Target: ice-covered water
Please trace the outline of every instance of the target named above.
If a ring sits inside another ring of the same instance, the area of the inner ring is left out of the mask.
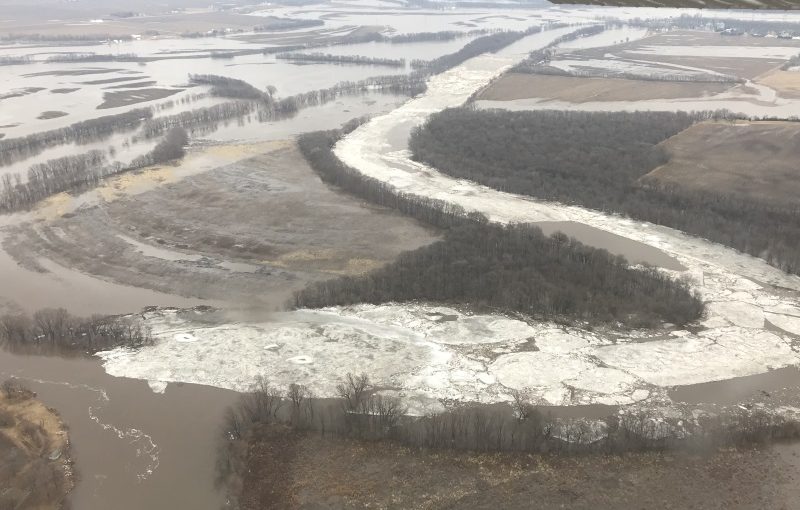
[[[492,190],[468,181],[456,180],[410,160],[408,151],[397,145],[397,125],[406,133],[436,111],[463,103],[473,92],[522,58],[531,47],[543,46],[567,30],[556,30],[531,36],[523,44],[496,55],[483,55],[432,79],[426,94],[362,126],[336,145],[336,154],[347,164],[402,191],[448,201],[487,215],[494,222],[574,221],[650,245],[675,257],[686,270],[670,272],[676,277],[685,278],[710,304],[703,332],[674,331],[669,338],[649,338],[642,332],[603,336],[586,330],[561,328],[553,324],[533,324],[493,315],[470,316],[454,310],[422,305],[362,306],[290,313],[261,324],[235,324],[211,327],[162,313],[148,319],[160,342],[137,352],[121,349],[102,354],[106,368],[111,374],[162,381],[182,380],[233,388],[244,388],[259,374],[283,383],[298,381],[311,386],[319,396],[332,395],[335,382],[347,372],[367,372],[379,385],[391,387],[419,412],[441,399],[493,402],[507,400],[512,389],[526,389],[541,404],[628,404],[643,400],[669,386],[739,377],[799,363],[789,332],[796,329],[800,308],[796,292],[776,292],[771,285],[800,291],[800,280],[733,250],[659,226]],[[189,332],[201,340],[188,345],[172,341],[173,334]],[[786,330],[768,330],[765,318],[777,316],[771,323]],[[227,366],[230,351],[243,361]],[[291,362],[303,356],[304,364]]]

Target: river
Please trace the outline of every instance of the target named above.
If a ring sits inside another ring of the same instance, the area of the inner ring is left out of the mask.
[[[189,508],[199,510],[219,510],[224,502],[222,495],[214,488],[214,468],[224,409],[236,400],[236,392],[192,384],[170,385],[163,394],[154,393],[144,381],[109,376],[94,359],[15,355],[0,351],[0,379],[17,377],[33,390],[46,405],[57,409],[67,425],[79,483],[70,495],[72,507],[79,509],[141,510],[145,508]]]

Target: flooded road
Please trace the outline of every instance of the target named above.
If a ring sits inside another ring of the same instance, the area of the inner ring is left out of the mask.
[[[230,391],[196,385],[169,385],[163,394],[154,393],[144,381],[108,376],[95,359],[13,355],[0,350],[0,380],[17,377],[33,390],[45,404],[58,410],[68,427],[72,446],[71,456],[76,463],[78,482],[70,497],[73,508],[82,509],[141,510],[147,508],[183,508],[197,510],[218,510],[224,502],[222,496],[214,487],[214,470],[217,441],[225,407],[235,402],[237,394]]]

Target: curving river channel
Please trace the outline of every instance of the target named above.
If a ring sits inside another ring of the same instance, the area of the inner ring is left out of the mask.
[[[471,95],[527,55],[574,29],[566,28],[534,34],[496,54],[480,56],[431,79],[427,93],[386,114],[371,120],[342,140],[334,150],[345,163],[404,192],[452,202],[499,223],[536,222],[548,233],[559,229],[590,244],[625,255],[630,261],[652,263],[677,278],[687,278],[709,303],[709,313],[698,331],[667,331],[658,337],[635,331],[608,335],[549,324],[532,324],[502,316],[473,316],[443,307],[385,305],[341,308],[276,314],[259,323],[212,325],[172,312],[155,312],[145,316],[159,342],[136,352],[123,349],[102,353],[103,368],[95,360],[28,357],[0,353],[0,377],[16,376],[29,381],[45,403],[60,410],[70,428],[81,480],[72,497],[75,508],[218,508],[223,501],[213,487],[214,446],[223,408],[235,398],[234,390],[246,389],[256,375],[267,373],[277,385],[300,381],[310,385],[318,396],[331,396],[342,373],[370,368],[373,379],[407,400],[413,410],[423,412],[442,398],[488,402],[508,401],[510,389],[530,388],[539,404],[557,406],[628,405],[660,398],[699,402],[725,391],[712,385],[739,377],[735,390],[744,395],[765,385],[800,384],[797,345],[800,334],[800,278],[786,274],[757,259],[668,228],[584,209],[500,192],[466,181],[453,179],[409,159],[408,134],[434,112],[463,104]],[[88,286],[81,274],[59,269],[61,284],[48,294],[43,277],[28,275],[0,250],[0,267],[7,268],[0,282],[21,291],[36,283],[49,305],[80,298],[81,309],[108,302],[109,292],[125,294],[128,289],[98,279]],[[146,293],[120,300],[127,312],[154,303],[186,305],[180,298]]]

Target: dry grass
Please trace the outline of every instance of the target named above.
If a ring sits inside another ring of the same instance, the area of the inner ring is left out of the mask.
[[[532,508],[613,509],[671,508],[678,509],[741,509],[786,508],[786,488],[793,483],[788,473],[786,461],[770,450],[726,450],[704,455],[644,453],[620,456],[596,455],[567,457],[412,450],[390,444],[294,435],[288,431],[276,434],[272,431],[250,444],[248,474],[244,481],[243,508],[319,509],[324,508],[349,509],[373,508],[388,509],[523,509]]]
[[[794,71],[775,70],[758,79],[757,82],[763,85],[767,86],[776,90],[780,96],[792,99],[800,99],[800,72]]]
[[[498,79],[477,98],[483,100],[508,100],[532,98],[542,98],[579,103],[594,101],[637,101],[644,100],[701,97],[720,93],[730,88],[730,84],[651,81],[619,79],[570,77],[514,73],[509,73]]]
[[[0,390],[0,508],[22,508],[34,510],[54,510],[59,508],[73,484],[68,456],[68,441],[64,426],[59,417],[30,394],[10,398]],[[58,458],[51,458],[52,452],[58,452]]]
[[[652,171],[644,179],[651,182],[676,184],[693,189],[730,194],[761,202],[797,207],[800,190],[800,168],[797,163],[800,159],[800,124],[791,122],[738,122],[734,124],[719,122],[708,122],[695,125],[661,144],[671,155],[670,162]]]

